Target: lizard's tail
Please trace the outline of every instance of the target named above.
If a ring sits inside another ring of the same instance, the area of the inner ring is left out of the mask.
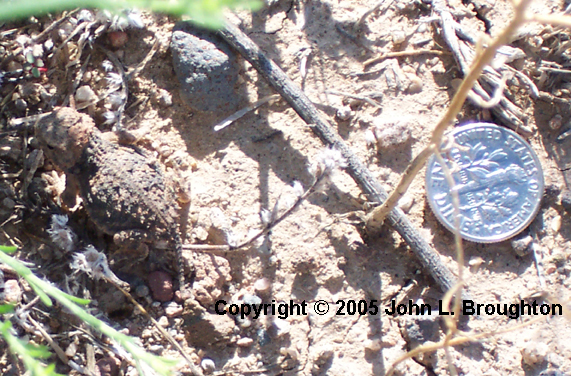
[[[186,277],[185,276],[185,262],[182,245],[182,240],[178,232],[176,232],[174,238],[176,247],[175,252],[176,250],[177,264],[179,284],[179,288],[181,292],[185,290]]]

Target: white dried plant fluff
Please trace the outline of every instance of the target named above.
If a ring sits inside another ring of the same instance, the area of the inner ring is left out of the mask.
[[[299,181],[294,181],[293,184],[292,183],[294,193],[298,199],[299,198],[302,197],[304,193],[304,189],[302,185]]]
[[[126,11],[126,16],[130,27],[131,26],[132,27],[141,29],[145,27],[145,24],[143,20],[142,21],[141,12],[137,9],[131,9]]]
[[[116,112],[112,111],[107,111],[103,113],[103,116],[105,119],[104,125],[113,124],[117,121],[117,116]]]
[[[122,96],[119,92],[112,92],[114,93],[110,93],[107,99],[109,105],[112,110],[116,110],[123,104],[124,100]]]
[[[115,277],[113,273],[109,268],[105,254],[96,250],[92,245],[88,245],[83,253],[78,253],[74,254],[71,268],[78,271],[84,272],[92,278],[98,280],[102,278],[106,279]]]
[[[109,89],[109,91],[114,91],[119,90],[122,85],[123,81],[121,75],[118,73],[113,72],[109,72],[106,77],[107,84]]]
[[[93,14],[90,10],[84,9],[83,9],[78,12],[77,17],[78,22],[90,22],[94,21],[95,18]]]
[[[111,72],[114,68],[114,67],[111,61],[107,60],[104,60],[102,63],[102,67],[105,71],[106,72]]]
[[[347,167],[347,163],[345,159],[342,155],[340,151],[332,147],[327,147],[315,156],[314,161],[310,167],[309,171],[316,179],[322,175],[330,175],[338,169]]]
[[[68,219],[67,215],[59,215],[55,214],[57,215],[52,215],[50,228],[47,231],[53,243],[61,249],[67,252],[75,250],[75,243],[77,239],[76,235],[67,224],[68,223]]]
[[[266,226],[270,224],[272,219],[272,214],[268,209],[264,208],[262,208],[260,212],[260,217],[263,225]]]

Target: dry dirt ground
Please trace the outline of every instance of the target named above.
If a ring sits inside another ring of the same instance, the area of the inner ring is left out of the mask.
[[[351,177],[339,170],[327,188],[309,197],[296,212],[272,230],[269,243],[231,254],[185,253],[196,265],[192,282],[201,305],[177,310],[183,302],[157,303],[143,292],[139,299],[199,363],[207,357],[221,374],[277,374],[382,375],[411,345],[402,335],[410,316],[392,317],[382,312],[391,299],[421,301],[436,307],[443,294],[399,236],[388,227],[377,236],[365,238],[347,213],[363,209],[365,199]],[[391,60],[384,72],[361,76],[364,61],[379,53],[417,48],[447,50],[434,23],[417,30],[421,19],[431,16],[429,1],[396,1],[382,13],[373,13],[366,23],[368,30],[358,39],[350,38],[350,28],[373,4],[360,0],[291,2],[283,0],[266,7],[254,15],[243,12],[232,18],[318,105],[352,149],[390,192],[413,157],[428,143],[431,131],[449,104],[453,91],[451,81],[461,75],[452,56],[427,54]],[[162,162],[178,164],[192,187],[185,234],[187,243],[208,243],[233,236],[240,241],[260,225],[260,210],[271,210],[278,199],[284,205],[293,198],[292,182],[299,181],[305,188],[312,182],[308,168],[324,146],[286,102],[276,101],[249,113],[220,132],[213,132],[213,125],[235,111],[208,113],[192,110],[182,101],[169,47],[175,20],[164,16],[143,14],[144,29],[127,29],[128,41],[115,52],[127,68],[141,63],[157,38],[161,46],[142,72],[130,82],[125,124],[146,132],[139,146],[154,152]],[[542,288],[532,254],[519,257],[508,242],[482,245],[465,241],[467,292],[480,303],[513,303],[544,289],[561,301],[569,299],[569,242],[571,223],[559,200],[565,183],[554,142],[557,135],[546,125],[563,106],[540,104],[518,91],[516,101],[524,109],[529,126],[535,131],[529,140],[542,162],[547,190],[541,210],[532,226],[541,255],[546,286]],[[136,314],[110,286],[78,276],[68,282],[70,255],[57,251],[47,236],[50,214],[64,212],[45,195],[21,199],[23,156],[35,149],[31,133],[2,131],[0,137],[14,152],[0,154],[2,174],[0,243],[20,245],[19,258],[35,262],[37,273],[78,295],[95,299],[91,311],[131,335],[139,337],[147,350],[169,357],[180,357],[143,316]],[[422,363],[409,360],[396,367],[402,375],[447,374],[449,361],[461,375],[561,375],[571,373],[571,325],[563,316],[552,316],[514,331],[450,349],[448,362],[443,349]],[[47,111],[64,101],[74,76],[60,69],[38,79],[5,80],[2,85],[2,125],[5,130],[7,120]],[[89,351],[95,347],[95,359],[110,359],[108,347],[60,308],[48,309],[38,302],[32,314],[77,364],[86,365]],[[399,204],[452,271],[457,271],[452,235],[435,218],[425,200],[423,170]],[[213,313],[215,300],[228,300],[241,294],[265,302],[308,302],[308,315],[295,314],[283,320],[270,316],[244,322]],[[274,92],[248,63],[240,58],[239,78],[234,92],[242,107]],[[98,235],[81,208],[70,214],[70,223],[83,244],[91,243],[101,250],[112,249],[109,239]],[[84,80],[99,96],[104,89],[103,52],[86,47],[81,65],[89,75]],[[17,107],[13,95],[18,85],[28,81],[55,86],[52,99]],[[536,318],[530,315],[514,321],[505,316],[484,314],[465,323],[461,330],[487,333]],[[402,143],[370,149],[365,134],[374,127],[388,129],[397,123],[406,130]],[[377,300],[381,315],[335,315],[339,301]],[[6,46],[20,35],[40,31],[57,18],[4,26],[1,42]],[[493,35],[505,25],[512,12],[507,0],[490,0],[491,9],[486,15]],[[126,267],[120,257],[109,256],[120,278],[127,268],[143,286],[147,271],[159,268],[147,259]],[[459,0],[449,2],[462,16],[457,19],[474,30],[484,30],[484,23],[474,17]],[[0,373],[6,376],[24,373],[2,345]],[[380,92],[379,107],[327,92],[358,94]],[[547,0],[534,2],[532,10],[543,13],[561,12],[567,4]],[[472,122],[488,115],[467,104],[458,119]],[[330,303],[329,314],[316,315],[312,304],[320,299]],[[439,341],[444,335],[428,322],[424,339]],[[531,53],[522,66],[531,71],[539,58]],[[90,111],[104,130],[100,105]],[[55,357],[60,373],[77,374]],[[36,178],[53,169],[47,161],[36,173]],[[34,296],[22,281],[25,305]],[[300,62],[308,51],[306,76],[302,77]],[[107,33],[92,43],[109,46]],[[45,343],[37,333],[28,333],[28,338]],[[400,44],[399,34],[411,36]],[[564,125],[571,114],[561,113]],[[0,67],[5,72],[10,68],[3,62]],[[30,144],[23,150],[24,137]],[[26,332],[16,325],[20,336]]]

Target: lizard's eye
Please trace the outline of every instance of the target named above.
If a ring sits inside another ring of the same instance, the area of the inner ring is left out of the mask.
[[[46,145],[49,150],[54,150],[55,148],[54,147],[50,145]]]

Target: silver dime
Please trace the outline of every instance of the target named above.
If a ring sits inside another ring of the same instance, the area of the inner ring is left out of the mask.
[[[450,170],[455,183],[454,190],[458,192],[460,204],[460,232],[463,238],[471,241],[489,243],[503,241],[517,234],[527,227],[537,214],[544,188],[543,172],[537,156],[526,141],[513,131],[490,123],[476,123],[456,128],[451,132],[454,142],[450,148],[441,154]],[[454,231],[454,222],[455,214],[450,187],[442,166],[433,154],[428,163],[426,177],[426,184],[428,201],[436,216],[449,231]]]

